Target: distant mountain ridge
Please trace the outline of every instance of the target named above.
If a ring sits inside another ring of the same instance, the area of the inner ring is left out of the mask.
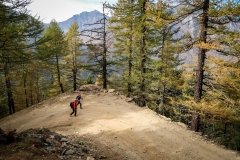
[[[92,11],[89,12],[85,11],[79,14],[77,14],[68,19],[64,21],[60,22],[59,23],[60,28],[66,33],[70,27],[73,22],[76,22],[79,26],[80,30],[83,30],[90,27],[86,24],[93,24],[102,19],[103,18],[103,14],[100,12],[96,10]]]

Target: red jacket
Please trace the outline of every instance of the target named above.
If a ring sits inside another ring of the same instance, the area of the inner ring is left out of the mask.
[[[74,107],[72,108],[77,109],[78,101],[79,100],[73,100],[75,101],[71,102],[71,107]]]

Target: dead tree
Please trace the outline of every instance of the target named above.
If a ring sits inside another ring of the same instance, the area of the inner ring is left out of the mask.
[[[109,42],[111,39],[109,35],[111,34],[107,31],[107,20],[108,22],[107,16],[105,13],[106,7],[106,3],[103,3],[103,12],[102,14],[103,18],[92,24],[84,24],[87,26],[92,28],[86,29],[84,29],[81,34],[83,36],[89,37],[90,39],[87,43],[87,45],[92,52],[94,52],[94,56],[92,56],[96,59],[94,61],[98,64],[95,64],[101,67],[101,71],[100,71],[102,78],[103,89],[107,89],[108,83],[107,77],[108,75],[108,67],[110,64],[107,59],[108,58],[109,48],[111,44]]]

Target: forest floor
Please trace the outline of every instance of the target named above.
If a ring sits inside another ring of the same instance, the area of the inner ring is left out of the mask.
[[[203,160],[240,160],[239,153],[226,149],[209,141],[205,140],[202,136],[187,129],[185,125],[181,123],[173,122],[166,118],[158,115],[154,112],[147,108],[142,108],[138,107],[132,102],[130,103],[126,101],[124,96],[119,96],[112,93],[91,93],[83,92],[83,109],[78,109],[77,117],[70,116],[71,110],[68,104],[75,99],[77,93],[66,93],[50,99],[30,108],[21,111],[0,120],[0,127],[6,131],[10,131],[15,129],[19,132],[32,128],[47,128],[65,136],[73,136],[80,137],[92,147],[105,156],[104,159],[117,160]]]

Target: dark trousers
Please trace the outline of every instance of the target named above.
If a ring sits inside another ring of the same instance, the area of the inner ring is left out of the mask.
[[[75,117],[77,113],[77,108],[73,107],[71,107],[72,109],[72,113],[69,115],[71,115],[75,113]]]
[[[78,104],[80,105],[80,109],[84,109],[82,107],[82,104],[80,100],[78,100]]]

